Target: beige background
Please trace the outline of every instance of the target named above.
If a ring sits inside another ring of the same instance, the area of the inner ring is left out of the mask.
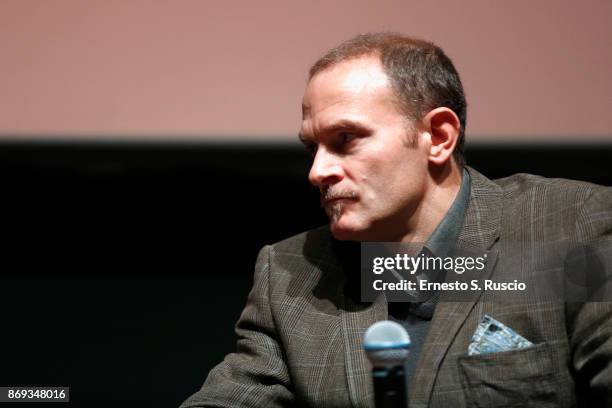
[[[455,62],[464,82],[469,103],[468,134],[472,140],[524,139],[531,140],[587,139],[612,140],[612,0],[563,1],[555,0],[535,1],[354,1],[224,1],[190,0],[176,1],[80,0],[0,0],[0,137],[91,138],[249,138],[281,140],[294,139],[300,121],[300,102],[308,67],[324,50],[359,32],[393,30],[430,39],[442,46]]]

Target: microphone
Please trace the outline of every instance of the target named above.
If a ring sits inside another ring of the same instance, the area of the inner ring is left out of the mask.
[[[363,347],[372,366],[372,374],[373,378],[376,408],[407,408],[407,390],[404,367],[404,363],[408,356],[410,345],[410,338],[407,332],[400,324],[388,320],[377,322],[370,326],[364,336]]]

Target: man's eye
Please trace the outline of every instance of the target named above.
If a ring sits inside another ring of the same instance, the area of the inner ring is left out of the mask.
[[[344,132],[339,134],[341,135],[340,136],[342,143],[346,143],[350,142],[357,137],[356,134],[352,133]]]

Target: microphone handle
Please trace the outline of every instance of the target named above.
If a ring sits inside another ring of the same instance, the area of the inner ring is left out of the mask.
[[[404,365],[389,367],[374,367],[372,371],[375,397],[375,408],[407,408],[406,397],[407,392],[406,385]]]

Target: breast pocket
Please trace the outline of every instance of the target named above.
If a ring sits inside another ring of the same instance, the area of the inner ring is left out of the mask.
[[[468,406],[473,407],[558,407],[557,388],[549,346],[545,342],[528,348],[513,350],[502,352],[460,357],[458,361],[461,378]]]

